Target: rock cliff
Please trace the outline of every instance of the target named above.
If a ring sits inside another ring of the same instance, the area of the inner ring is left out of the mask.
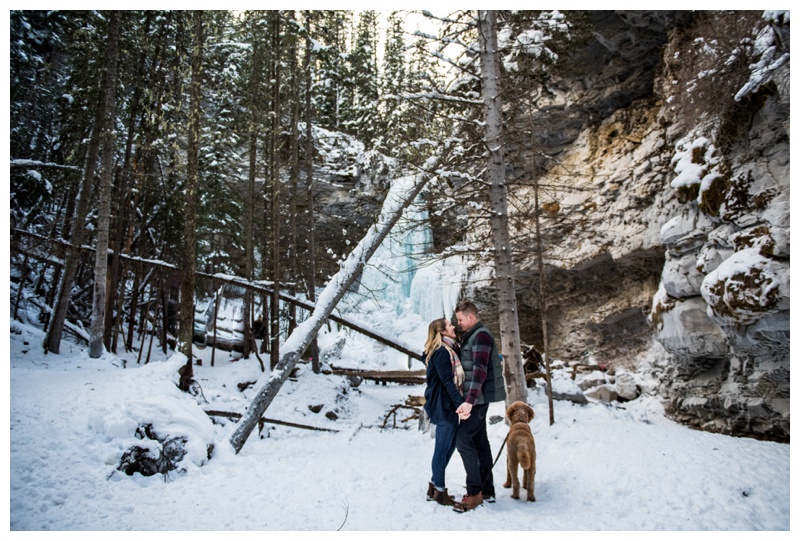
[[[784,17],[699,17],[680,12],[601,12],[593,15],[591,42],[570,60],[570,68],[551,83],[551,98],[536,112],[536,142],[528,151],[548,158],[539,164],[546,170],[539,179],[543,208],[542,225],[549,240],[546,247],[547,315],[551,359],[639,371],[659,383],[649,391],[663,398],[668,413],[681,422],[715,432],[789,441],[789,25]],[[517,257],[517,285],[522,339],[542,349],[541,314],[535,253],[530,250]],[[479,303],[489,324],[496,322],[495,298],[477,264],[464,290]],[[708,81],[736,58],[736,45],[752,44],[750,60],[726,75],[726,84]],[[534,200],[531,186],[512,187],[516,200]],[[755,39],[747,42],[744,32],[756,27]]]

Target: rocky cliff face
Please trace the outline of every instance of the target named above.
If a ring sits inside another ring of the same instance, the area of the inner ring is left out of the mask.
[[[727,95],[715,97],[701,78],[727,60],[723,57],[711,62],[702,47],[720,47],[707,34],[715,24],[671,12],[601,12],[593,18],[593,41],[571,62],[571,70],[553,83],[554,97],[538,111],[536,146],[528,151],[551,157],[538,163],[547,171],[541,176],[544,227],[549,239],[546,256],[548,334],[552,359],[636,370],[661,382],[651,391],[663,397],[668,413],[681,422],[712,431],[789,441],[789,21],[755,19],[765,31],[756,41],[754,63],[744,69],[736,103]],[[535,255],[529,252],[518,258],[517,285],[522,339],[542,349],[541,315]],[[466,294],[476,299],[489,323],[496,321],[495,300],[490,287],[467,287]],[[513,196],[534,201],[531,187],[518,187]]]

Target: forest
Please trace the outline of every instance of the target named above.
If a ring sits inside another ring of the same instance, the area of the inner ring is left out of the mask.
[[[302,294],[313,302],[321,280],[332,267],[315,236],[314,127],[347,133],[363,143],[367,153],[380,153],[399,162],[397,169],[436,173],[443,183],[475,184],[469,177],[482,153],[480,79],[477,64],[477,28],[472,13],[442,18],[423,14],[443,29],[441,38],[406,29],[399,13],[331,11],[207,12],[11,12],[12,57],[12,176],[11,205],[12,239],[22,278],[40,265],[35,291],[41,294],[43,324],[48,330],[45,349],[57,354],[64,327],[90,327],[93,352],[133,347],[134,328],[152,321],[164,344],[190,346],[196,292],[218,287],[201,277],[220,273],[273,284],[265,329],[275,337],[280,334],[279,293]],[[507,13],[504,27],[528,33],[544,29],[568,43],[568,25],[559,13]],[[540,39],[518,40],[514,58],[520,63],[556,55]],[[277,342],[269,339],[272,362],[277,363]],[[465,203],[445,199],[434,204],[458,207]],[[247,334],[256,314],[245,315]],[[248,288],[248,309],[254,292]],[[296,323],[289,314],[289,332]]]
[[[533,344],[548,357],[548,341],[575,335],[573,328],[547,324],[565,305],[547,307],[584,279],[570,272],[610,260],[625,276],[619,288],[633,275],[644,285],[619,312],[594,316],[593,337],[564,346],[568,354],[590,356],[593,344],[609,358],[616,354],[603,324],[623,322],[633,344],[650,335],[638,306],[655,298],[652,286],[665,264],[662,246],[633,247],[633,264],[616,254],[613,240],[582,243],[575,232],[604,230],[606,216],[581,179],[598,183],[597,158],[621,144],[642,145],[641,126],[655,122],[642,111],[657,104],[670,148],[710,113],[712,148],[730,152],[750,117],[775,94],[767,79],[788,61],[788,14],[765,18],[762,12],[658,12],[460,11],[456,13],[355,11],[10,11],[10,194],[12,318],[22,317],[22,304],[36,305],[46,352],[58,354],[65,333],[87,344],[94,359],[106,351],[176,350],[187,356],[182,385],[190,389],[195,324],[207,302],[226,289],[244,295],[244,356],[267,354],[273,370],[282,360],[281,343],[320,306],[320,325],[336,307],[316,302],[337,272],[351,271],[342,291],[358,281],[361,268],[347,269],[346,257],[380,219],[385,197],[414,174],[401,208],[420,198],[427,208],[434,235],[430,252],[442,258],[461,253],[493,268],[491,303],[515,387],[524,393],[523,344]],[[608,135],[585,144],[595,162],[580,171],[561,154],[587,125]],[[319,203],[337,182],[345,186],[357,209],[335,214]],[[570,103],[564,80],[580,80],[592,103]],[[636,205],[661,204],[659,186],[637,187]],[[659,228],[669,216],[651,221],[637,206],[620,219]],[[759,45],[765,27],[773,30],[779,53],[768,58]],[[698,183],[676,195],[681,203],[712,193]],[[704,59],[691,36],[714,33]],[[679,42],[672,62],[659,57],[668,39]],[[659,70],[671,72],[674,90],[659,89]],[[664,182],[663,159],[643,158],[637,176],[649,159]],[[701,208],[716,219],[723,196]],[[311,334],[307,352],[318,370],[318,350]],[[723,69],[710,69],[707,63],[728,55]],[[591,52],[605,50],[604,61],[590,65]],[[756,63],[765,62],[767,76],[754,76]],[[614,121],[630,128],[626,134],[604,124]],[[643,118],[615,119],[625,109]],[[263,335],[258,352],[254,336]]]

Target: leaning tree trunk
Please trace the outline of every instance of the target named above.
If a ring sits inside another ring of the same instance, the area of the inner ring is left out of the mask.
[[[506,404],[519,400],[527,403],[527,388],[520,346],[520,337],[514,280],[512,253],[508,224],[507,190],[505,180],[505,166],[502,149],[502,102],[500,92],[500,71],[497,50],[496,15],[494,11],[478,11],[482,93],[484,108],[484,133],[488,156],[487,174],[490,185],[491,229],[492,236],[502,353],[504,360],[504,374],[507,392]]]
[[[104,81],[104,100],[102,128],[103,151],[97,227],[93,306],[89,346],[89,357],[98,359],[104,352],[104,337],[108,262],[109,228],[111,208],[112,174],[115,138],[114,129],[116,110],[116,93],[119,17],[119,11],[110,11],[109,18],[108,42],[106,52],[106,73]]]
[[[349,255],[339,271],[329,282],[319,297],[316,307],[309,318],[300,324],[286,340],[283,353],[267,382],[259,391],[237,425],[229,440],[236,454],[240,451],[252,431],[300,359],[302,354],[308,347],[335,307],[362,271],[364,267],[401,216],[402,212],[416,197],[430,178],[429,177],[407,177],[395,180],[385,200],[383,208],[378,220]]]
[[[190,389],[194,379],[193,374],[192,344],[195,288],[195,237],[199,175],[199,146],[200,142],[201,96],[203,41],[202,11],[193,11],[193,43],[191,55],[190,111],[188,127],[187,172],[185,188],[185,207],[180,304],[179,326],[178,333],[179,351],[186,355],[187,361],[181,371],[179,387],[186,392]]]

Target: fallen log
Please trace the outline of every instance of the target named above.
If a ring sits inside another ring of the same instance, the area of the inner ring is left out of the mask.
[[[324,374],[331,375],[354,376],[373,381],[384,383],[394,383],[415,385],[426,383],[426,370],[410,371],[405,371],[401,370],[393,371],[383,371],[336,368],[334,367],[330,370],[323,370]]]
[[[267,423],[317,431],[333,432],[335,433],[339,432],[338,430],[318,427],[296,423],[261,417],[259,420],[259,431],[263,429],[263,425]],[[243,416],[239,413],[214,410],[206,410],[205,413],[210,416],[225,417],[234,420],[238,420]]]
[[[592,371],[596,370],[606,372],[608,367],[599,365],[591,365],[577,364],[573,367],[571,379],[575,380],[578,371]]]
[[[526,376],[526,381],[529,382],[536,378],[544,379],[546,383],[547,381],[547,376],[544,372],[540,371],[535,371],[533,372],[527,372],[525,376]]]

